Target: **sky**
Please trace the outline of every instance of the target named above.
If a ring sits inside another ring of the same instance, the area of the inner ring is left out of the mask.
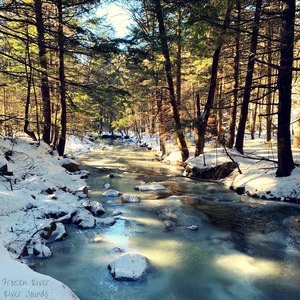
[[[129,32],[128,28],[127,28],[132,22],[132,20],[129,12],[127,11],[119,5],[115,3],[103,6],[97,10],[97,16],[102,17],[102,16],[106,16],[108,22],[111,23],[115,30],[115,35],[117,38],[121,38],[126,36]]]

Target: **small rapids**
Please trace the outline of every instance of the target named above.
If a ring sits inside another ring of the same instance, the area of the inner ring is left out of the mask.
[[[36,271],[49,275],[65,283],[83,300],[129,299],[203,300],[262,299],[267,300],[300,299],[300,247],[299,234],[284,225],[290,216],[300,216],[300,209],[296,206],[280,203],[253,200],[245,196],[239,196],[217,183],[194,181],[181,176],[182,172],[178,167],[165,165],[155,160],[152,153],[143,149],[118,145],[109,150],[97,150],[86,155],[82,160],[84,167],[91,173],[88,183],[92,198],[102,202],[107,211],[104,217],[109,216],[115,211],[122,212],[114,226],[97,225],[95,229],[81,230],[72,226],[68,227],[69,236],[66,240],[50,244],[54,256],[41,262],[35,267]],[[114,259],[119,256],[121,251],[141,253],[149,259],[151,267],[145,278],[136,282],[114,281],[106,266]],[[141,197],[141,203],[122,204],[119,197],[102,197],[107,182],[114,190]],[[149,182],[154,182],[166,186],[166,191],[137,192],[134,187]],[[164,220],[170,218],[176,224],[175,230],[168,232],[164,230]],[[186,227],[197,224],[199,231],[191,231]],[[93,242],[95,238],[102,242],[97,243]],[[120,174],[111,178],[109,174]]]

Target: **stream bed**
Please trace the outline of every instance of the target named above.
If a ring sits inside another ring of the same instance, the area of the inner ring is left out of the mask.
[[[70,236],[63,241],[50,244],[54,256],[42,261],[35,267],[36,271],[49,275],[65,283],[83,300],[122,299],[126,300],[147,299],[183,300],[187,299],[216,300],[248,299],[293,300],[300,299],[300,238],[283,225],[290,216],[300,216],[300,209],[295,205],[254,200],[246,196],[239,196],[217,183],[195,181],[181,176],[182,170],[174,166],[165,165],[155,160],[152,152],[132,146],[114,145],[102,150],[95,150],[82,158],[83,165],[91,174],[87,182],[90,187],[90,195],[95,200],[101,201],[106,209],[105,217],[117,211],[123,212],[113,226],[98,225],[94,229],[82,230],[70,225],[67,229]],[[135,282],[117,281],[113,279],[106,266],[123,252],[122,251],[139,253],[148,257],[151,267],[144,279]],[[141,196],[142,202],[133,204],[122,204],[119,197],[102,197],[107,182],[114,189],[127,194]],[[134,186],[154,181],[165,186],[167,190],[144,192],[135,191]],[[164,231],[164,220],[171,217],[176,224],[175,231]],[[186,228],[191,225],[197,225],[200,229],[195,232]],[[95,237],[102,241],[94,244]]]

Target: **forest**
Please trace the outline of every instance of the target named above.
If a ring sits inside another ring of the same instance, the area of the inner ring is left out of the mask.
[[[0,6],[0,193],[0,299],[97,300],[101,299],[234,300],[238,299],[273,300],[298,299],[300,291],[300,63],[300,2],[293,0],[1,0]]]
[[[4,137],[22,130],[34,140],[41,139],[62,154],[64,153],[66,134],[71,133],[82,134],[88,130],[103,131],[119,131],[125,135],[131,130],[139,137],[145,133],[159,135],[161,151],[165,152],[164,145],[166,138],[175,137],[184,162],[190,156],[185,135],[192,132],[195,137],[195,157],[203,152],[207,136],[212,135],[229,148],[234,148],[242,154],[245,135],[264,135],[267,143],[276,139],[278,158],[277,176],[288,176],[295,166],[291,149],[291,129],[297,134],[299,99],[298,81],[299,23],[296,1],[126,1],[122,3],[131,14],[133,20],[129,36],[122,38],[114,38],[113,30],[103,17],[96,17],[96,11],[105,1],[39,1],[3,1],[0,8],[1,32],[1,96],[2,102],[1,126]]]

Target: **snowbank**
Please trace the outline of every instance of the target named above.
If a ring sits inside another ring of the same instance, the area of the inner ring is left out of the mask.
[[[73,154],[80,153],[85,153],[90,151],[95,148],[95,142],[91,140],[88,136],[83,136],[85,137],[80,138],[77,136],[71,135],[67,137],[66,144],[66,152]]]
[[[51,148],[43,143],[39,144],[29,141],[25,138],[0,140],[0,160],[6,164],[8,171],[12,172],[12,176],[0,176],[0,255],[1,259],[0,278],[0,299],[25,299],[29,298],[44,299],[78,299],[67,286],[52,278],[35,272],[22,262],[26,262],[28,258],[33,257],[45,258],[52,255],[47,243],[53,241],[54,237],[64,238],[67,234],[64,230],[64,226],[61,222],[69,222],[83,210],[89,216],[94,225],[96,220],[82,205],[84,199],[81,197],[86,184],[81,178],[83,170],[71,173],[62,167],[62,159],[56,155],[51,155]],[[80,143],[74,136],[69,139],[74,144],[69,144],[73,150],[78,149],[87,150],[91,143],[85,144],[86,140]],[[81,216],[84,224],[90,221]]]
[[[19,262],[12,258],[4,247],[2,242],[0,240],[0,255],[1,259],[0,280],[0,299],[6,300],[15,299],[29,299],[31,298],[38,299],[59,300],[57,299],[72,300],[79,299],[66,285],[48,276],[40,274],[35,272],[26,265]]]
[[[221,181],[228,187],[241,194],[245,193],[251,196],[264,199],[299,202],[300,197],[300,168],[297,166],[289,177],[276,177],[277,164],[275,162],[277,159],[277,154],[276,143],[273,141],[268,143],[262,138],[257,138],[251,141],[247,135],[245,139],[244,156],[233,149],[227,149],[229,154],[238,164],[242,174],[236,169],[227,177]],[[231,162],[223,147],[212,142],[206,145],[205,150],[205,154],[195,158],[194,155],[195,144],[189,145],[190,154],[190,158],[186,161],[187,169],[191,169],[195,167],[199,169],[208,169],[216,167],[226,163]],[[175,165],[181,165],[181,153],[171,140],[167,140],[167,154],[163,159],[164,163]],[[144,136],[142,142],[148,146],[160,157],[159,143],[157,137]],[[296,162],[300,163],[300,149],[293,149],[293,157]]]

